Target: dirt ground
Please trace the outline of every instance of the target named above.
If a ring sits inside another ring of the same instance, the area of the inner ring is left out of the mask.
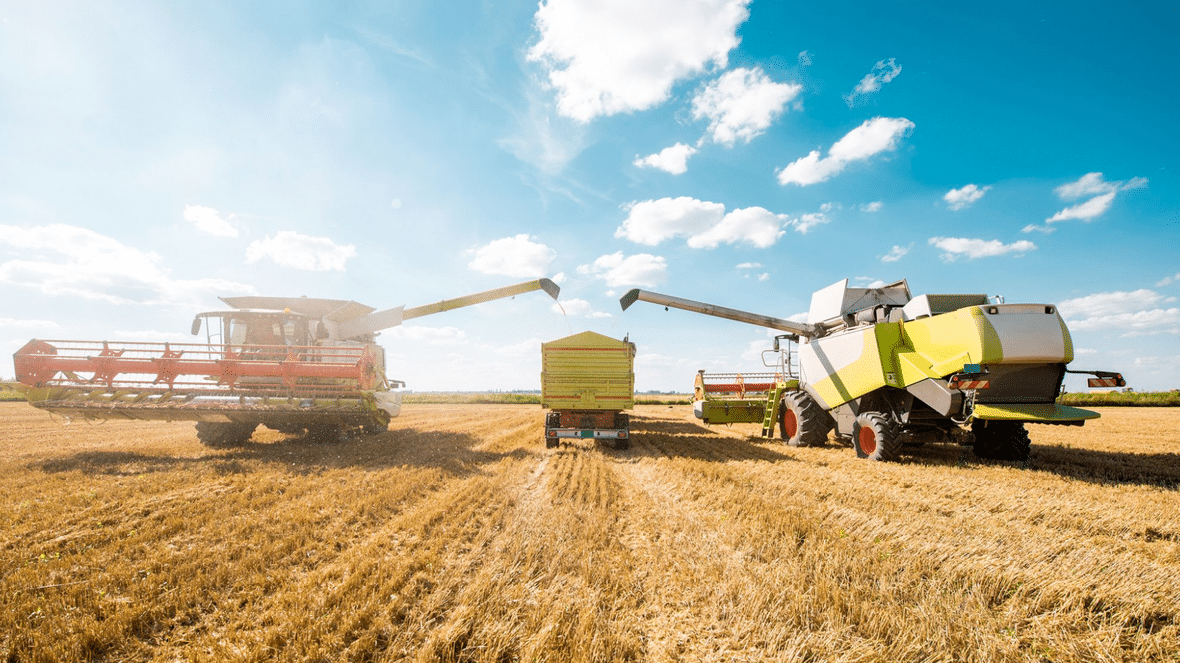
[[[634,447],[622,452],[581,443],[546,450],[541,438],[542,412],[536,405],[409,405],[386,432],[329,446],[263,429],[243,448],[216,451],[199,445],[190,422],[64,423],[22,403],[0,403],[0,661],[122,660],[179,661],[617,661],[1180,661],[1180,408],[1108,408],[1083,428],[1031,426],[1032,456],[1027,463],[981,461],[963,447],[931,445],[911,450],[898,463],[869,463],[842,446],[797,449],[756,438],[755,426],[703,427],[686,406],[640,406],[633,415]]]

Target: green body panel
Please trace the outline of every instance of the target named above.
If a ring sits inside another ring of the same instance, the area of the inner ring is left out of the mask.
[[[1099,418],[1100,414],[1092,411],[1074,407],[1055,404],[1015,404],[991,405],[977,404],[974,410],[974,418],[982,420],[999,420],[1033,422],[1046,422],[1079,421]]]
[[[626,341],[621,341],[592,332],[578,334],[542,344],[542,407],[561,410],[618,410],[631,409],[634,404],[634,382],[633,363],[636,346]]]
[[[751,423],[761,423],[765,420],[767,403],[766,399],[708,399],[703,402],[701,408],[702,420],[710,424]]]

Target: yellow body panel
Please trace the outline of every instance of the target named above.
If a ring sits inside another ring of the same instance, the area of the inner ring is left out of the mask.
[[[633,362],[636,347],[632,344],[589,331],[542,344],[542,407],[553,409],[616,410],[631,409],[634,404],[634,383]]]
[[[1053,404],[977,404],[974,410],[974,418],[982,420],[1001,420],[1043,422],[1064,421],[1076,421],[1100,418],[1099,413],[1075,407]]]

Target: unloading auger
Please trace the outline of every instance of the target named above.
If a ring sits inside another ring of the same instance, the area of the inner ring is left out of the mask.
[[[32,340],[13,355],[18,387],[33,406],[71,418],[96,419],[196,420],[198,437],[206,446],[223,447],[245,444],[259,424],[292,434],[306,430],[312,438],[338,440],[347,429],[381,432],[400,411],[402,382],[386,378],[384,349],[375,342],[377,333],[407,320],[541,289],[556,300],[560,287],[544,278],[412,308],[398,307],[381,311],[350,300],[253,296],[220,298],[233,310],[203,312],[194,317],[192,335],[206,331],[206,343],[156,343],[89,341]]]
[[[767,429],[778,419],[782,437],[792,446],[821,445],[834,427],[838,438],[852,444],[861,458],[892,461],[906,443],[949,441],[972,446],[977,456],[1026,461],[1031,447],[1025,423],[1080,425],[1099,416],[1097,412],[1056,404],[1066,372],[1091,374],[1090,387],[1126,386],[1120,373],[1068,370],[1074,354],[1070,332],[1053,304],[1004,304],[1002,298],[978,294],[929,294],[912,297],[906,280],[875,288],[852,288],[846,278],[813,294],[807,322],[797,322],[634,289],[619,300],[624,311],[639,300],[784,331],[774,342],[777,351],[781,341],[797,345],[798,374],[784,376],[778,408],[768,407]]]

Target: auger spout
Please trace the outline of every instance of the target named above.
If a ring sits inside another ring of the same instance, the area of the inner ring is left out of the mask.
[[[815,338],[824,335],[825,329],[818,325],[796,322],[775,317],[752,313],[637,289],[633,289],[625,294],[620,300],[621,308],[626,311],[635,301],[644,301],[660,305],[667,306],[783,331],[807,338]]]

